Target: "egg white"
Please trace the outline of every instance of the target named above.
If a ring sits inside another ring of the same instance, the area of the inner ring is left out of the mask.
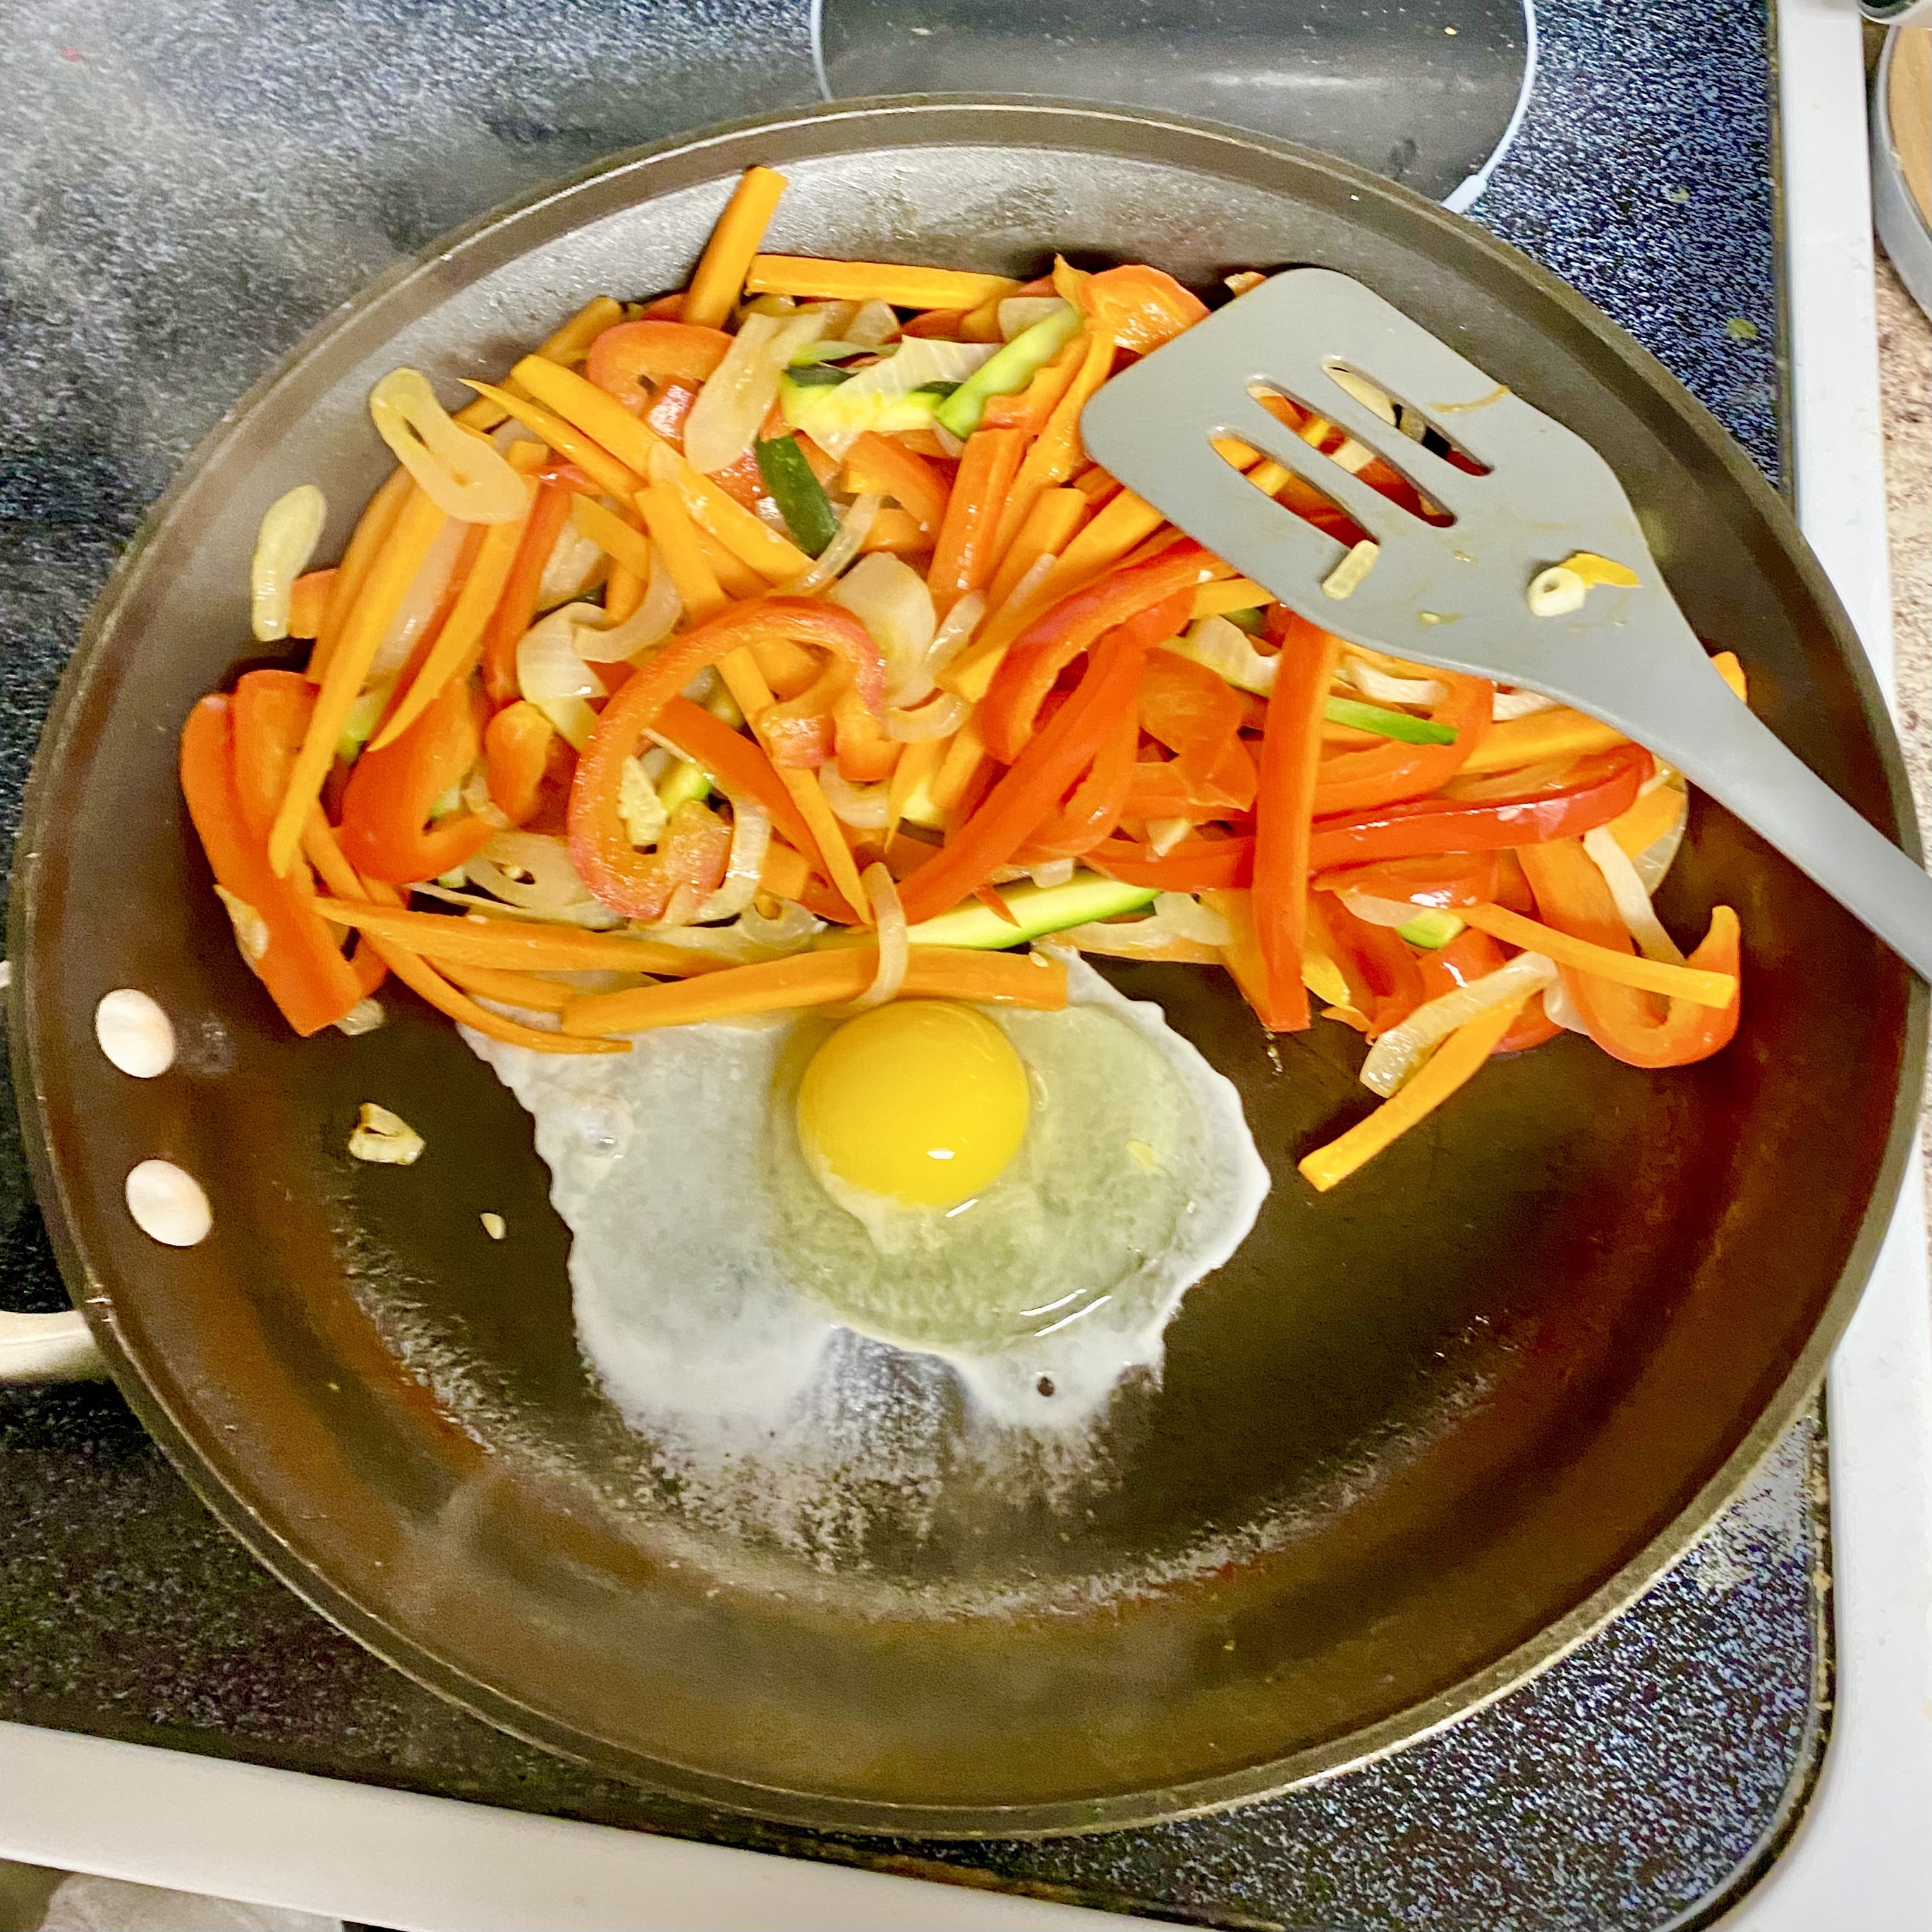
[[[1269,1184],[1234,1090],[1150,1004],[1128,1001],[1078,958],[1068,958],[1070,1006],[1047,1013],[988,1010],[1028,1067],[1034,1105],[1025,1142],[1011,1166],[974,1201],[944,1213],[831,1197],[797,1140],[796,1084],[828,1022],[813,1015],[664,1029],[636,1036],[630,1053],[595,1058],[540,1054],[465,1031],[464,1037],[533,1115],[536,1150],[552,1171],[551,1200],[573,1234],[569,1267],[580,1346],[608,1396],[634,1425],[764,1438],[824,1406],[840,1376],[880,1352],[850,1346],[855,1334],[946,1364],[982,1418],[1005,1427],[1052,1433],[1087,1425],[1131,1371],[1159,1371],[1165,1328],[1189,1288],[1231,1256],[1250,1228]]]

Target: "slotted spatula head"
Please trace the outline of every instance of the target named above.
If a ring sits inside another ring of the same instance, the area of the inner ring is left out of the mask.
[[[1932,977],[1932,880],[1826,786],[1732,696],[1670,596],[1616,475],[1585,440],[1528,404],[1361,284],[1336,272],[1306,267],[1275,275],[1106,383],[1082,412],[1082,439],[1094,459],[1179,527],[1301,615],[1337,636],[1421,662],[1535,690],[1604,719],[1678,767],[1791,858],[1929,979]],[[1256,488],[1228,458],[1228,438],[1279,463],[1343,511],[1377,548],[1344,570],[1349,548]],[[1635,575],[1636,585],[1596,584],[1576,608],[1538,615],[1531,587],[1578,552],[1606,559]],[[1325,457],[1262,404],[1267,392],[1277,393],[1347,433],[1357,448]],[[1366,452],[1382,460],[1424,500],[1419,514],[1383,494],[1358,475]],[[1400,426],[1364,398],[1376,391],[1400,406]],[[1444,454],[1405,431],[1427,428],[1454,454]]]

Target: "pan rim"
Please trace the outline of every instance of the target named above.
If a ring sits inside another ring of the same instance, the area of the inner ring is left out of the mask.
[[[1142,1826],[1226,1808],[1338,1774],[1442,1730],[1541,1672],[1588,1640],[1650,1586],[1696,1539],[1812,1396],[1868,1279],[1890,1224],[1916,1130],[1932,996],[1915,978],[1906,998],[1903,1068],[1885,1149],[1847,1258],[1808,1342],[1731,1455],[1642,1549],[1574,1609],[1478,1672],[1377,1724],[1262,1763],[1145,1792],[1008,1806],[918,1805],[833,1797],[731,1778],[602,1743],[448,1664],[327,1577],[217,1474],[189,1418],[177,1414],[119,1332],[111,1298],[89,1261],[41,1119],[38,1016],[32,974],[20,974],[8,989],[17,1104],[31,1173],[62,1274],[131,1406],[202,1503],[284,1585],[392,1667],[494,1725],[556,1754],[680,1796],[808,1828],[959,1839],[1046,1837]],[[1234,155],[1246,152],[1329,177],[1350,192],[1386,200],[1497,264],[1561,310],[1666,407],[1762,518],[1838,647],[1886,782],[1893,823],[1884,829],[1916,860],[1922,852],[1898,743],[1868,658],[1785,501],[1712,414],[1652,354],[1558,278],[1493,235],[1406,190],[1298,145],[1196,119],[1038,96],[923,94],[875,98],[744,118],[624,151],[483,214],[383,274],[325,317],[222,415],[149,508],[90,610],[50,706],[26,787],[9,905],[8,956],[28,960],[36,925],[36,844],[50,794],[93,675],[178,506],[271,394],[297,380],[371,308],[460,254],[597,182],[656,163],[849,121],[868,130],[865,147],[1052,145],[1054,128],[1118,132],[1083,146],[1144,160],[1149,134],[1168,132]],[[966,113],[985,125],[948,124]]]

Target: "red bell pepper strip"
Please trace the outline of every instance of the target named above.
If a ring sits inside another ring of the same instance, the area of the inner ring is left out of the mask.
[[[1422,797],[1448,781],[1472,754],[1489,728],[1495,687],[1490,682],[1438,670],[1433,675],[1447,687],[1444,697],[1431,711],[1432,721],[1452,728],[1457,734],[1452,744],[1417,745],[1391,739],[1375,746],[1339,753],[1323,762],[1315,796],[1315,812],[1320,817],[1363,812],[1379,806]]]
[[[674,382],[687,386],[694,394],[716,369],[730,346],[731,338],[723,331],[674,321],[644,320],[620,325],[603,332],[591,346],[584,371],[587,380],[639,414],[648,406],[653,394]]]
[[[1124,714],[1131,714],[1145,654],[1168,631],[1180,598],[1176,596],[1113,628],[1097,640],[1079,685],[1040,730],[1031,736],[1016,759],[938,853],[921,864],[902,884],[900,896],[908,920],[915,924],[948,910],[1012,857],[1096,755]]]
[[[1001,660],[975,716],[987,749],[1003,763],[1014,764],[1036,727],[1042,705],[1064,670],[1106,632],[1209,580],[1220,566],[1196,543],[1184,538],[1139,564],[1121,566],[1060,600],[1019,634]]]
[[[1119,347],[1136,354],[1149,352],[1206,316],[1207,306],[1168,274],[1144,264],[1130,263],[1090,276],[1082,286],[1082,302],[1087,311],[1113,338]]]
[[[1368,1037],[1372,1040],[1405,1020],[1428,996],[1416,953],[1394,928],[1376,926],[1358,918],[1332,895],[1324,894],[1311,899],[1311,915],[1321,920],[1332,952],[1349,984],[1353,1006],[1369,1018]]]
[[[266,839],[251,832],[242,808],[235,772],[232,702],[226,695],[204,697],[190,713],[182,738],[178,772],[188,808],[218,885],[247,912],[235,917],[243,956],[296,1032],[307,1037],[344,1016],[364,995],[363,986],[338,949],[340,935],[312,909],[313,883],[304,865],[292,865],[287,877],[277,877],[268,863]],[[296,881],[298,872],[309,889],[306,897]]]
[[[1297,616],[1284,633],[1274,687],[1269,699],[1258,790],[1252,909],[1266,981],[1265,1009],[1257,1016],[1270,1031],[1305,1030],[1311,1022],[1302,969],[1309,896],[1311,803],[1317,789],[1323,710],[1341,647],[1340,640]]]
[[[590,890],[604,903],[630,916],[654,920],[661,916],[678,883],[662,853],[646,854],[632,847],[620,806],[622,768],[644,732],[658,723],[668,704],[699,671],[763,638],[817,647],[842,662],[867,706],[876,715],[882,709],[885,672],[880,649],[857,617],[835,605],[802,598],[771,597],[728,608],[662,649],[626,681],[605,705],[579,761],[569,796],[568,838],[572,862]]]
[[[536,814],[554,728],[535,704],[520,700],[507,706],[491,718],[484,734],[485,774],[491,800],[514,826],[522,826]]]
[[[396,884],[430,879],[460,865],[488,842],[495,830],[485,819],[465,810],[430,824],[435,801],[463,782],[478,757],[481,744],[478,702],[466,681],[447,685],[415,723],[382,750],[364,752],[352,769],[343,797],[339,842],[351,866],[364,877]]]
[[[1252,756],[1239,735],[1247,712],[1243,696],[1208,668],[1169,650],[1156,650],[1150,655],[1142,677],[1139,709],[1142,726],[1148,734],[1177,754],[1173,776],[1180,780],[1190,799],[1198,804],[1246,810],[1255,800],[1258,776]]]
[[[1577,837],[1627,811],[1653,768],[1650,754],[1635,745],[1626,745],[1578,760],[1560,783],[1510,797],[1472,801],[1424,799],[1397,802],[1358,814],[1316,820],[1311,842],[1310,861],[1318,874],[1339,867],[1444,853],[1524,848],[1557,838]]]
[[[1187,892],[1238,888],[1250,884],[1256,842],[1251,834],[1225,838],[1189,838],[1163,855],[1156,855],[1149,846],[1120,838],[1110,838],[1090,850],[1086,856],[1088,864],[1106,875],[1127,884]]]
[[[547,476],[539,489],[520,544],[488,627],[482,660],[485,688],[493,704],[503,705],[519,696],[516,648],[536,617],[544,567],[570,517],[572,499],[578,492],[567,479]],[[592,494],[598,487],[586,480]]]
[[[1030,866],[1058,858],[1080,856],[1108,836],[1120,818],[1132,775],[1140,726],[1132,707],[1123,712],[1100,748],[1085,776],[1081,779],[1065,803],[1038,825],[1016,856],[1014,862]]]
[[[1442,909],[1496,902],[1500,888],[1502,868],[1499,854],[1492,851],[1447,852],[1431,856],[1392,860],[1324,872],[1312,881],[1316,890],[1338,892],[1352,892],[1390,901],[1406,901],[1419,907]]]
[[[1742,986],[1727,1007],[1718,1009],[1674,997],[1660,1003],[1654,995],[1567,967],[1560,969],[1572,1003],[1592,1040],[1612,1057],[1632,1066],[1649,1069],[1682,1066],[1709,1058],[1735,1036],[1741,1012]],[[1637,949],[1616,910],[1610,888],[1578,840],[1564,839],[1522,848],[1519,854],[1545,924],[1602,947],[1634,955]],[[1714,908],[1706,937],[1687,962],[1694,968],[1738,974],[1741,929],[1731,908]]]

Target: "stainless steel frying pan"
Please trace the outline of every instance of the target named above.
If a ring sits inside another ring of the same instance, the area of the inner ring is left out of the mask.
[[[1569,1038],[1490,1070],[1425,1128],[1328,1197],[1299,1184],[1294,1160],[1364,1107],[1346,1030],[1324,1025],[1270,1052],[1228,982],[1197,968],[1120,970],[1236,1081],[1276,1185],[1252,1238],[1173,1324],[1165,1382],[1118,1405],[1103,1462],[1070,1487],[957,1467],[917,1512],[886,1474],[832,1531],[740,1533],[682,1496],[587,1382],[571,1334],[562,1231],[524,1114],[444,1024],[392,993],[389,1026],[360,1040],[291,1039],[237,959],[180,811],[172,756],[186,710],[248,656],[244,563],[261,509],[297,481],[320,482],[341,526],[384,466],[363,407],[371,382],[400,362],[444,378],[497,368],[593,292],[646,293],[682,284],[736,172],[763,161],[792,176],[773,247],[1034,272],[1048,257],[1151,259],[1207,289],[1232,268],[1321,262],[1360,278],[1594,442],[1618,471],[1692,622],[1743,656],[1760,715],[1888,836],[1914,839],[1898,754],[1857,642],[1780,500],[1664,370],[1573,293],[1504,246],[1416,198],[1312,153],[1196,124],[1034,100],[864,103],[736,127],[626,158],[461,232],[314,337],[218,430],[158,508],[92,615],[35,762],[11,900],[12,1030],[27,1142],[66,1277],[130,1400],[212,1509],[292,1588],[396,1665],[491,1720],[560,1751],[672,1790],[807,1825],[956,1834],[1074,1831],[1156,1819],[1277,1788],[1410,1739],[1508,1688],[1588,1634],[1682,1550],[1814,1387],[1874,1255],[1902,1172],[1924,1054],[1926,992],[1834,904],[1714,806],[1702,804],[1662,909],[1688,926],[1720,896],[1744,916],[1746,1017],[1735,1047],[1699,1068],[1648,1076]],[[129,983],[161,999],[185,1043],[177,1070],[150,1084],[117,1075],[92,1042],[95,1000]],[[122,1205],[128,1168],[158,1154],[201,1176],[215,1204],[212,1238],[178,1253],[147,1242]],[[358,1103],[401,1094],[430,1151],[411,1170],[356,1169],[342,1150]],[[499,1247],[478,1226],[487,1209],[520,1232]]]

